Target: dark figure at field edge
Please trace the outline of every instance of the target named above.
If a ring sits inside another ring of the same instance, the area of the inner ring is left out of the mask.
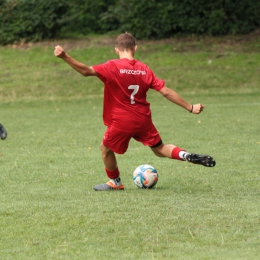
[[[0,136],[2,140],[6,139],[7,135],[7,133],[3,125],[1,123],[0,125]]]

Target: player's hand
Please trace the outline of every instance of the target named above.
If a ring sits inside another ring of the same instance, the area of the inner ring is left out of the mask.
[[[66,54],[63,48],[59,45],[57,45],[56,47],[55,45],[54,54],[55,56],[61,58],[63,58],[65,55]]]
[[[193,108],[191,113],[196,114],[198,114],[202,112],[204,108],[204,105],[200,104],[195,104],[194,103]]]

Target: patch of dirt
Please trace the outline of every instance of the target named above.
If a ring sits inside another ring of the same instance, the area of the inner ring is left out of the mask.
[[[191,51],[207,50],[209,51],[219,49],[223,49],[223,50],[236,48],[240,49],[248,46],[251,44],[258,43],[254,45],[259,51],[260,47],[260,28],[246,35],[240,35],[218,36],[194,36],[196,35],[184,36],[176,35],[170,38],[159,40],[137,40],[137,45],[144,45],[152,47],[156,44],[157,46],[161,44],[164,45],[170,45],[174,47],[173,50],[178,52]],[[114,47],[115,41],[116,36],[100,35],[102,36],[89,36],[70,39],[64,39],[46,40],[41,42],[31,43],[22,42],[19,44],[7,45],[7,47],[17,49],[29,49],[33,47],[53,47],[53,48],[57,45],[61,45],[68,51],[72,49],[86,48],[90,46],[109,46]],[[149,47],[148,50],[151,51]]]
[[[239,35],[217,36],[197,36],[193,35],[187,36],[176,36],[172,38],[154,41],[140,41],[141,45],[144,43],[150,45],[154,45],[154,43],[159,44],[167,44],[173,46],[173,51],[179,52],[190,51],[216,51],[221,52],[221,50],[227,50],[240,51],[250,49],[255,49],[260,50],[260,29],[259,29],[245,35]]]
[[[45,40],[41,42],[22,42],[18,44],[10,44],[5,47],[16,49],[29,49],[33,47],[39,47],[43,48],[52,47],[54,48],[55,46],[59,45],[63,46],[65,50],[78,49],[85,48],[91,46],[114,46],[114,44],[116,36],[112,37],[112,36],[101,35],[103,36],[90,36],[82,37],[67,39],[59,39]]]

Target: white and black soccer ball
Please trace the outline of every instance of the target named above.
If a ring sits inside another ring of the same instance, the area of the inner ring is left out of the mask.
[[[150,189],[154,187],[158,181],[158,173],[156,169],[152,166],[147,164],[145,164],[137,167],[133,173],[133,180],[136,186],[143,189]]]

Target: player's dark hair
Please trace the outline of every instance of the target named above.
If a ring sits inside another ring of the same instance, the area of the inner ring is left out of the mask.
[[[116,46],[120,51],[129,50],[134,51],[136,45],[136,41],[135,39],[130,33],[126,32],[127,33],[121,34],[119,35],[116,40]]]

